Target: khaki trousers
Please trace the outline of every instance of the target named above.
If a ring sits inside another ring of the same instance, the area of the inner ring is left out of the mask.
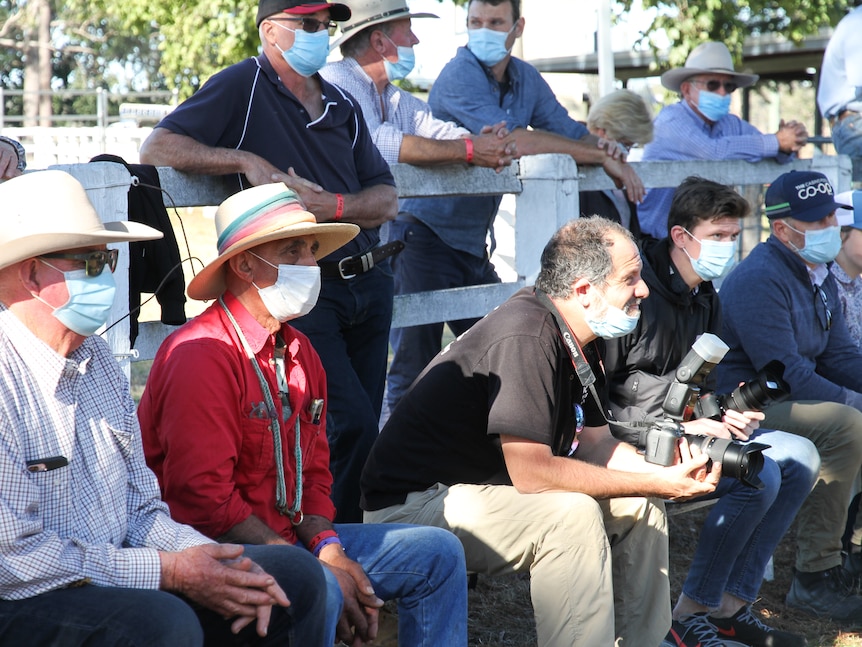
[[[664,505],[661,501],[635,497],[597,501],[581,493],[561,492],[522,495],[512,486],[459,484],[448,487],[440,484],[423,492],[411,492],[404,504],[364,514],[366,523],[412,523],[442,527],[454,533],[463,543],[468,570],[490,575],[529,571],[539,647],[555,647],[627,645],[634,647],[659,645],[671,625],[667,533]]]
[[[820,571],[842,564],[841,538],[845,528],[848,507],[862,462],[862,412],[848,405],[823,401],[788,401],[771,405],[764,411],[766,418],[760,425],[765,428],[776,429],[802,436],[812,441],[820,453],[821,467],[817,482],[797,515],[797,552],[796,569],[803,572]]]

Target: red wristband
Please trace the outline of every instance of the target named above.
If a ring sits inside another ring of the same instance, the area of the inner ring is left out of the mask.
[[[344,198],[342,194],[336,192],[336,208],[334,218],[336,221],[341,219],[343,215],[344,211]]]
[[[307,548],[310,552],[315,553],[315,549],[325,540],[331,538],[337,538],[337,534],[335,530],[324,530],[313,537],[307,544]]]
[[[466,137],[464,140],[466,148],[466,161],[468,164],[472,163],[474,155],[474,145],[472,140]]]

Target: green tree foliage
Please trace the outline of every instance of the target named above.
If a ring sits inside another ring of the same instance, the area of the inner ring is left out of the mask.
[[[657,68],[662,70],[683,65],[690,51],[700,43],[710,40],[722,41],[727,44],[736,61],[740,61],[745,37],[772,33],[781,35],[798,44],[805,36],[817,33],[821,28],[835,26],[853,4],[852,0],[642,0],[643,8],[656,10],[656,17],[642,36],[642,41],[649,44],[658,57],[662,38],[669,39],[671,46],[666,58],[659,61]],[[634,0],[621,0],[618,5],[624,11],[630,11]]]

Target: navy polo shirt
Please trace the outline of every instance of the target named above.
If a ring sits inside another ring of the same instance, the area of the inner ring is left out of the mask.
[[[317,76],[323,90],[324,114],[313,122],[302,104],[282,83],[267,58],[262,55],[244,60],[213,75],[201,89],[162,120],[157,126],[192,138],[208,146],[243,150],[257,154],[285,172],[292,166],[300,176],[318,183],[328,192],[350,194],[380,184],[394,185],[394,179],[387,164],[372,141],[358,103],[346,92]],[[326,258],[335,261],[346,255],[364,251],[379,241],[378,228],[363,229],[355,239]],[[236,191],[251,186],[243,175],[236,174]]]

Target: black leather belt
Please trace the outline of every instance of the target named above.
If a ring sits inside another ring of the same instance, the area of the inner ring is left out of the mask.
[[[327,278],[340,278],[346,280],[369,271],[381,261],[400,252],[405,246],[403,241],[395,240],[374,248],[368,252],[358,255],[345,257],[336,262],[319,263],[321,276]]]

